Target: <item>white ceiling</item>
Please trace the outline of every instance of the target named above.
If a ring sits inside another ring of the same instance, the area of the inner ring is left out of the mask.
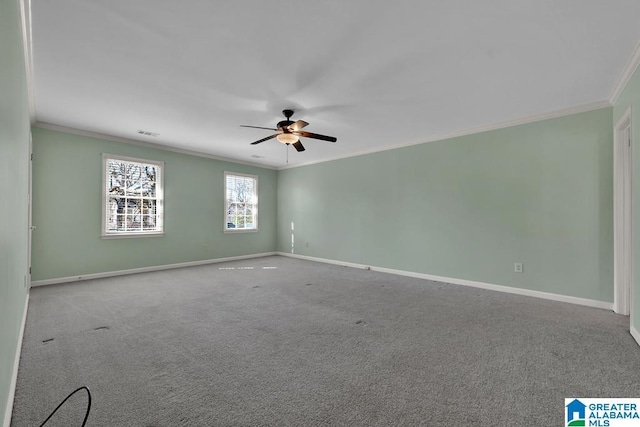
[[[306,152],[289,151],[289,166],[303,164],[430,140],[440,136],[533,116],[608,101],[640,38],[640,0],[459,0],[455,1],[289,0],[198,0],[176,1],[140,0],[31,0],[35,107],[37,121],[134,140],[160,144],[273,167],[286,166],[286,148],[275,139],[253,146],[248,143],[268,135],[269,131],[241,128],[241,124],[274,127],[285,107],[296,110],[293,120],[303,119],[311,124],[304,130],[338,137],[338,143],[302,138]],[[156,138],[140,136],[138,130],[160,133]]]

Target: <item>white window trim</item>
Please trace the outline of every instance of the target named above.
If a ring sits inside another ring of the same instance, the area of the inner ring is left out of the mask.
[[[258,191],[259,177],[255,175],[241,173],[228,171],[224,171],[223,188],[224,205],[223,220],[223,230],[225,234],[244,233],[254,233],[258,231],[259,222]],[[227,212],[228,208],[227,201],[227,175],[236,176],[240,176],[255,179],[255,195],[256,199],[255,208],[255,227],[250,229],[243,229],[227,228]]]
[[[101,239],[108,239],[133,238],[148,237],[160,237],[164,236],[164,175],[165,163],[162,161],[151,160],[112,154],[102,153],[102,199],[101,204],[102,208],[101,223]],[[140,231],[118,232],[107,232],[106,227],[106,169],[107,159],[111,159],[149,164],[155,165],[159,167],[158,185],[156,198],[158,202],[156,206],[157,214],[160,219],[160,226],[162,231]]]

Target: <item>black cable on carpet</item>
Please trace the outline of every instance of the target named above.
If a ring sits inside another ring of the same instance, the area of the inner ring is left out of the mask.
[[[85,427],[90,411],[91,407],[91,400],[92,402],[91,394],[89,390],[85,385],[75,390],[66,397],[53,411],[47,418],[39,427],[43,427],[51,418],[58,410],[61,406],[62,407],[67,400],[76,393],[81,390],[86,390],[88,397],[87,407],[84,419],[80,427]]]

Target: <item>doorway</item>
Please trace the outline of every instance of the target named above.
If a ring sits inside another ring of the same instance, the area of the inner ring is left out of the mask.
[[[32,134],[30,130],[29,136],[28,181],[28,228],[27,251],[27,266],[28,270],[26,275],[25,284],[26,289],[31,287],[31,277],[32,269],[31,271],[32,247],[32,237],[34,228],[32,221],[32,187],[33,189],[32,178],[33,169],[32,165],[33,159],[33,145]]]
[[[631,126],[631,107],[623,115],[614,128],[614,311],[619,314],[630,315],[631,303],[632,272],[632,187]]]

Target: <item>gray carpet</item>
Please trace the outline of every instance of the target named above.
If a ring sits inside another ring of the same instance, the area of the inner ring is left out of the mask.
[[[67,394],[83,384],[91,389],[94,401],[87,426],[416,426],[494,425],[501,426],[563,425],[564,397],[640,397],[640,349],[628,332],[629,319],[604,310],[281,257],[265,258],[36,288],[32,289],[18,379],[12,427],[38,426]],[[87,397],[78,393],[48,426],[80,426]]]

